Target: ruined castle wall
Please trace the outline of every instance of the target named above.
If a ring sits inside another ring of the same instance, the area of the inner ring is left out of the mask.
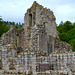
[[[37,3],[35,3],[31,6],[32,7],[28,9],[26,14],[25,15],[24,19],[25,17],[24,22],[25,22],[24,26],[25,24],[24,29],[27,29],[28,26],[33,26],[36,24],[37,26],[37,24],[41,25],[45,25],[47,34],[50,35],[55,36],[53,37],[58,36],[56,28],[55,16],[54,16],[52,11],[48,9],[43,7]],[[31,23],[33,24],[30,25],[29,20],[33,21]],[[31,19],[29,18],[30,16],[28,15],[32,15]]]
[[[59,54],[61,53],[57,54],[51,54],[48,56],[40,56],[42,55],[39,56],[37,51],[37,53],[35,52],[25,52],[19,53],[21,54],[17,56],[19,57],[10,56],[13,55],[11,50],[7,56],[7,52],[6,54],[7,50],[2,51],[4,52],[4,55],[2,55],[3,66],[3,70],[4,70],[11,73],[13,71],[18,73],[19,70],[21,73],[26,71],[27,74],[29,70],[30,72],[30,70],[34,73],[46,73],[50,74],[56,72],[60,73],[60,72],[64,73],[62,72],[66,73],[65,72],[69,73],[70,72],[74,72],[75,70],[75,65],[74,67],[75,63],[75,53],[65,53]],[[11,63],[15,64],[14,65],[15,69],[11,70],[10,70],[9,66],[10,64],[13,65]],[[8,58],[5,57],[9,56],[8,57]],[[14,70],[16,69],[16,71]],[[13,62],[12,61],[13,59]]]
[[[36,9],[36,24],[42,25],[40,24],[45,25],[47,34],[50,35],[54,36],[54,37],[58,36],[56,28],[55,16],[54,16],[52,11],[48,9],[44,8],[41,8],[40,10],[40,6],[37,6]]]
[[[24,45],[24,29],[22,29],[18,30],[14,28],[12,30],[10,27],[10,30],[2,35],[0,43],[1,45],[5,45],[12,44],[16,47],[20,47],[24,49],[25,49],[23,43]]]
[[[54,47],[55,47],[54,51],[59,53],[62,52],[60,53],[72,52],[72,48],[71,45],[65,42],[61,41],[57,38],[54,38],[55,42],[53,43],[55,43]]]
[[[37,3],[35,1],[32,6],[28,9],[26,15],[25,13],[24,22],[25,23],[23,27],[25,32],[25,36],[24,34],[25,40],[25,45],[24,43],[25,47],[26,48],[30,49],[29,46],[30,45],[32,45],[31,40],[31,36],[29,35],[34,34],[36,34],[31,32],[31,31],[35,26],[36,25],[38,29],[41,33],[38,32],[39,34],[39,42],[38,40],[39,44],[39,50],[42,49],[40,50],[47,51],[48,50],[48,46],[47,46],[49,39],[49,35],[54,36],[52,37],[57,37],[55,36],[59,37],[58,36],[56,28],[55,16],[54,16],[52,11],[49,9],[45,8]],[[54,47],[53,44],[54,46],[54,42],[52,42],[53,45],[51,46],[50,44],[50,49],[52,46],[52,50],[54,50]],[[37,32],[37,31],[35,28],[35,32]],[[44,33],[43,31],[44,29]],[[35,39],[34,40],[35,42]]]
[[[11,31],[9,31],[2,35],[1,40],[3,40],[3,45],[8,44],[12,43],[10,44],[16,44],[16,40],[15,37],[16,39],[15,33],[16,35],[16,30],[14,29]]]

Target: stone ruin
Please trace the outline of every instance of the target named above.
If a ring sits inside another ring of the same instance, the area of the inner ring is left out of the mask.
[[[55,21],[56,19],[53,13],[50,9],[45,8],[41,5],[40,5],[36,2],[34,2],[32,6],[29,8],[25,14],[24,19],[24,23],[23,28],[22,28],[18,30],[12,26],[11,26],[10,30],[2,35],[0,42],[0,71],[1,75],[8,74],[6,75],[12,74],[29,75],[73,75],[75,72],[75,53],[72,53],[72,47],[67,43],[60,41],[59,36],[58,38],[58,33],[56,29],[56,23]]]

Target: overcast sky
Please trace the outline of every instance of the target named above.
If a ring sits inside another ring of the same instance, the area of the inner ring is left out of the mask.
[[[25,14],[27,9],[32,5],[34,1],[38,1],[37,2],[45,7],[46,7],[53,11],[56,18],[56,23],[59,24],[62,20],[64,22],[68,20],[72,22],[74,22],[75,20],[75,0],[0,0],[0,16],[2,16],[3,20],[6,21],[10,21],[19,22],[23,23],[24,21],[24,14]]]

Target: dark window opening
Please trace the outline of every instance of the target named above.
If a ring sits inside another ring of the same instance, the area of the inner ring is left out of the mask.
[[[29,14],[29,25],[32,26],[32,14]]]

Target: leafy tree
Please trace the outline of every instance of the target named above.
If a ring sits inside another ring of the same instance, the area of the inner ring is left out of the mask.
[[[64,32],[63,31],[63,26],[61,25],[57,27],[57,29],[59,32],[60,33]]]
[[[15,25],[15,22],[12,22],[12,25]]]
[[[72,51],[75,52],[75,39],[71,40],[70,41],[70,42],[72,46]]]
[[[72,45],[72,50],[75,51],[75,22],[73,23],[69,22],[71,21],[66,21],[65,23],[61,22],[59,25],[58,27],[57,25],[57,29],[59,33],[59,36],[60,40],[64,41]]]
[[[72,23],[70,21],[66,21],[63,25],[63,32],[67,32],[71,29],[73,28]]]
[[[8,26],[8,22],[7,20],[7,24]]]
[[[18,23],[15,24],[18,25]]]
[[[73,24],[73,28],[75,28],[75,21]]]
[[[21,25],[20,21],[19,24],[20,25]]]
[[[64,24],[62,20],[59,25],[60,26]]]
[[[71,30],[66,33],[69,35],[71,39],[69,40],[74,39],[75,39],[75,28],[72,28]]]
[[[10,25],[12,25],[12,22],[9,22]]]
[[[21,24],[24,25],[24,23]]]
[[[60,40],[64,41],[68,43],[69,43],[70,37],[68,34],[63,32],[64,33],[59,33],[59,36]]]
[[[61,22],[59,25],[58,27],[57,25],[57,29],[60,33],[64,32],[67,32],[71,29],[73,28],[72,23],[69,21],[64,22],[66,23]]]
[[[1,17],[0,18],[0,38],[1,36],[1,35],[9,30],[9,28],[8,27],[4,25],[4,23]]]

